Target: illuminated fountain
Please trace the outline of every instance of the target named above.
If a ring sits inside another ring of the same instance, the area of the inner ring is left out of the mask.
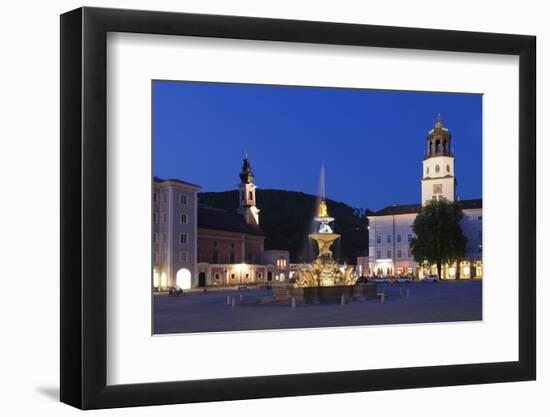
[[[357,276],[353,268],[345,265],[339,265],[333,257],[331,248],[335,241],[340,238],[339,234],[333,232],[331,224],[335,219],[329,215],[324,193],[324,168],[321,169],[321,176],[320,199],[315,220],[318,224],[316,232],[309,234],[309,237],[317,242],[318,250],[317,258],[310,264],[302,265],[298,270],[295,276],[295,283],[287,284],[273,287],[273,296],[276,301],[284,301],[292,299],[294,303],[313,303],[338,302],[345,303],[355,298],[362,300],[376,297],[376,284],[367,283],[357,284]]]
[[[309,237],[315,240],[318,246],[318,255],[309,268],[302,271],[294,287],[317,287],[344,286],[353,286],[357,279],[355,272],[353,267],[342,267],[333,259],[332,254],[331,247],[336,240],[341,236],[338,234],[334,233],[330,225],[335,219],[329,216],[326,203],[323,198],[320,202],[317,215],[314,220],[319,223],[318,232],[309,234]]]

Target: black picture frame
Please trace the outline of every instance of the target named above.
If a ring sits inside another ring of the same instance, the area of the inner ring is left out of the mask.
[[[178,13],[94,8],[85,7],[61,15],[61,324],[61,401],[82,409],[90,409],[321,394],[532,380],[536,378],[536,231],[536,38],[532,36],[334,23]],[[107,369],[106,254],[107,172],[106,49],[108,32],[121,32],[277,41],[517,55],[519,59],[519,253],[519,361],[506,362],[266,376],[108,386],[106,382]]]

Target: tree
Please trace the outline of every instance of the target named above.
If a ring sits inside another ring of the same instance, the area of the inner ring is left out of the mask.
[[[460,221],[463,217],[462,208],[458,202],[450,202],[446,200],[431,200],[422,207],[413,224],[413,230],[416,236],[411,240],[411,249],[415,261],[421,264],[427,262],[430,264],[436,264],[437,268],[438,276],[441,277],[441,268],[443,263],[449,263],[464,257],[467,240],[463,233],[460,225]]]

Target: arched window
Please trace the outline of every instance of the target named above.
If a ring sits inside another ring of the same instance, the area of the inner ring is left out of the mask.
[[[438,154],[440,153],[441,149],[441,144],[440,140],[437,140],[435,146],[435,153]]]
[[[249,191],[249,200],[253,200],[253,195],[252,191]]]
[[[443,145],[443,152],[446,153],[448,152],[447,145],[447,140],[444,140]]]
[[[433,152],[433,144],[431,140],[429,143],[429,155],[427,156],[431,156]]]

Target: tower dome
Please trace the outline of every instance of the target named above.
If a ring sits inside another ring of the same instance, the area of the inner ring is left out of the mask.
[[[239,175],[241,182],[245,184],[249,184],[253,183],[254,177],[248,157],[246,154],[244,160],[243,158],[243,163],[241,171]]]
[[[426,151],[427,158],[438,156],[451,156],[451,135],[449,131],[443,124],[440,113],[438,113],[435,120],[434,127],[428,132],[427,141],[427,153]]]

